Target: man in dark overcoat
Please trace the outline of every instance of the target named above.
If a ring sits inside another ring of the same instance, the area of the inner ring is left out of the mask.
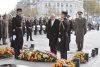
[[[30,17],[28,17],[28,21],[27,19],[26,23],[27,35],[27,42],[29,38],[30,35],[30,41],[33,41],[32,36],[32,34],[33,22],[32,22]]]
[[[12,20],[12,38],[11,47],[15,48],[14,49],[15,55],[15,59],[16,59],[20,58],[18,57],[20,54],[20,49],[22,49],[23,43],[23,38],[22,29],[22,25],[21,21],[22,21],[21,15],[22,13],[22,9],[20,8],[17,9],[17,13],[16,18],[15,16]]]
[[[1,44],[1,40],[3,37],[3,24],[2,19],[0,14],[0,45],[3,45]]]
[[[80,10],[78,13],[78,18],[75,19],[75,29],[76,41],[78,50],[76,51],[82,51],[83,48],[84,36],[85,35],[87,31],[86,24],[86,19],[82,17],[82,13],[83,14]]]
[[[47,33],[47,37],[49,40],[49,44],[51,52],[54,52],[52,53],[57,54],[57,45],[58,37],[59,27],[59,23],[60,21],[56,19],[55,18],[55,14],[51,14],[51,18],[48,22]]]

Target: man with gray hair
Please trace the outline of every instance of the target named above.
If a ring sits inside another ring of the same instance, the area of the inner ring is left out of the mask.
[[[60,21],[59,20],[54,17],[56,17],[55,14],[51,14],[50,20],[48,22],[47,33],[47,37],[49,40],[49,44],[51,52],[55,53],[56,55],[57,53],[57,43],[59,30],[59,25]]]

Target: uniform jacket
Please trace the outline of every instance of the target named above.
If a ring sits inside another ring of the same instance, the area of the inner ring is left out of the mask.
[[[86,27],[86,19],[84,18],[81,19],[77,18],[75,20],[75,30],[76,40],[77,44],[79,42],[84,42],[84,35],[85,35],[87,30]]]
[[[60,26],[59,29],[59,37],[57,38],[61,38],[61,42],[59,46],[60,49],[58,49],[62,52],[66,52],[68,48],[69,41],[68,36],[69,24],[67,23],[69,23],[67,19],[65,17],[63,22],[62,20],[63,25],[58,25]],[[63,26],[64,24],[64,28]]]
[[[8,30],[8,23],[9,25],[8,20],[3,20],[3,37],[6,38],[7,38]]]
[[[23,44],[23,40],[22,27],[21,23],[22,19],[21,17],[17,15],[17,16],[12,19],[12,38],[11,47],[15,48],[16,49],[22,49]],[[13,35],[16,35],[16,39],[14,41],[13,39]]]

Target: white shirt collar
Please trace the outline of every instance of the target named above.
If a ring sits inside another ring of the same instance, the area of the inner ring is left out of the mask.
[[[51,20],[51,25],[52,27],[55,21],[55,19],[53,20]]]

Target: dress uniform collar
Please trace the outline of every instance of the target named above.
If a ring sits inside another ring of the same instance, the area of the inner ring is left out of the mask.
[[[83,20],[83,18],[78,18],[79,20]]]
[[[18,15],[16,17],[20,18],[22,17]]]

